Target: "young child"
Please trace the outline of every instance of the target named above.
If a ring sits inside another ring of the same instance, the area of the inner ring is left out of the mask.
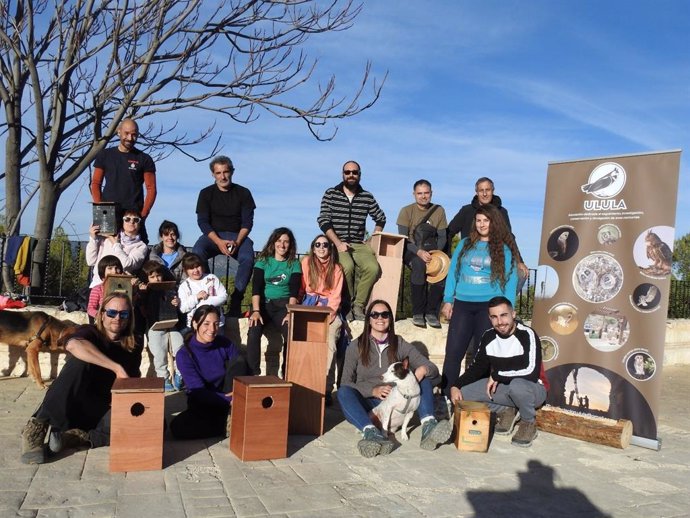
[[[183,338],[179,330],[179,323],[173,328],[162,330],[149,329],[154,322],[151,315],[147,314],[148,302],[149,297],[153,296],[152,292],[148,290],[148,284],[163,282],[168,273],[162,264],[152,259],[143,264],[142,271],[147,280],[145,284],[139,284],[139,300],[147,322],[148,334],[148,347],[153,356],[154,367],[157,377],[165,378],[165,391],[169,392],[182,389],[182,379],[176,369],[172,379],[168,367],[168,351],[169,347],[174,359],[183,342]],[[180,300],[176,295],[170,302],[174,306],[179,308]]]
[[[115,256],[111,255],[107,255],[102,257],[98,263],[97,268],[99,278],[104,280],[107,275],[120,275],[123,271],[122,262]],[[102,281],[90,289],[87,307],[87,313],[89,317],[91,324],[96,317],[101,303],[104,297],[104,288],[103,281]]]
[[[186,255],[183,259],[182,266],[188,278],[180,283],[178,294],[180,301],[180,311],[187,314],[187,327],[191,328],[191,324],[192,316],[197,308],[204,305],[212,305],[220,308],[227,301],[227,293],[226,289],[217,277],[212,273],[205,274],[203,268],[203,263],[200,257],[196,254],[191,253]],[[220,326],[224,326],[224,315],[222,310],[221,313]]]

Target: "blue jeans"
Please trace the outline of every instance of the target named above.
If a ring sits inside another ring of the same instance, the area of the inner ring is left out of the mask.
[[[442,371],[443,379],[444,393],[449,396],[450,388],[459,376],[461,363],[473,337],[477,348],[484,332],[492,327],[488,314],[488,302],[470,302],[462,301],[455,299],[453,306],[453,310],[448,330],[445,355]]]
[[[380,404],[383,401],[374,397],[365,398],[357,389],[351,386],[341,385],[337,392],[339,402],[344,415],[347,421],[352,424],[361,431],[365,427],[373,424],[367,413]],[[432,384],[428,378],[424,378],[420,383],[421,394],[420,395],[420,404],[417,411],[420,419],[434,415],[434,409],[432,388]]]
[[[254,255],[253,242],[248,236],[241,244],[237,253],[236,259],[239,264],[235,278],[235,291],[243,293],[248,285],[252,272],[254,261]],[[216,244],[205,235],[201,235],[196,242],[192,251],[200,257],[203,263],[208,263],[208,260],[221,254]],[[227,240],[236,240],[238,235],[236,232],[217,232],[218,236]],[[207,271],[211,271],[207,264]]]

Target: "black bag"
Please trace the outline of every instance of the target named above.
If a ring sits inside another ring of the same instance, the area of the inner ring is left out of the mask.
[[[436,250],[438,241],[438,232],[437,228],[427,222],[433,213],[440,205],[435,205],[431,208],[430,208],[421,221],[416,227],[414,231],[414,244],[420,249],[427,251]]]

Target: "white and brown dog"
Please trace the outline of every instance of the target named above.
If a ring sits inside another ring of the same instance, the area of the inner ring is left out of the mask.
[[[381,377],[383,382],[392,386],[392,390],[386,398],[376,407],[369,414],[374,424],[385,433],[394,433],[402,426],[401,435],[401,440],[407,441],[409,437],[407,431],[409,422],[420,403],[420,386],[413,372],[409,371],[409,361],[406,357],[402,362],[398,362],[391,364]]]

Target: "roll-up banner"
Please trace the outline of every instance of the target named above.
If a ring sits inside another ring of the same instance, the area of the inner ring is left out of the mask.
[[[548,169],[543,221],[532,325],[540,336],[544,363],[550,383],[547,404],[585,416],[632,420],[634,444],[658,449],[657,425],[675,226],[680,150],[660,152],[550,163]]]

